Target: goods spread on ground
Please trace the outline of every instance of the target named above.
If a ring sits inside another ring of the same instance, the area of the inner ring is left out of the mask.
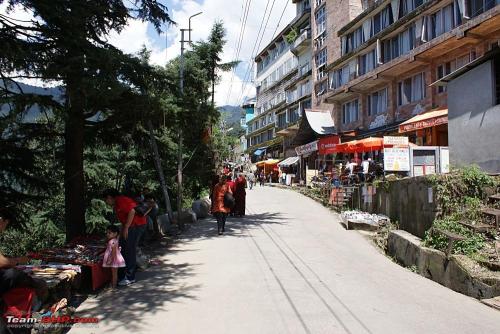
[[[99,237],[88,237],[84,238],[78,238],[63,247],[43,250],[36,253],[30,254],[30,257],[48,262],[68,263],[82,265],[88,265],[100,263],[106,247],[106,241]]]
[[[381,226],[390,222],[390,218],[384,215],[378,214],[371,214],[364,212],[356,210],[346,211],[342,212],[341,216],[344,222],[348,221],[353,222],[369,224],[370,225]]]

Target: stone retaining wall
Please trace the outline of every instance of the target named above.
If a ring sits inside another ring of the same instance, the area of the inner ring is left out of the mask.
[[[458,255],[451,255],[448,260],[445,254],[440,251],[422,246],[422,240],[419,238],[403,230],[395,230],[390,233],[388,239],[388,254],[393,257],[396,261],[407,267],[413,267],[421,275],[447,287],[453,290],[472,297],[482,299],[500,296],[500,272],[493,272],[479,265],[466,256]]]
[[[435,198],[435,193],[431,185],[426,177],[414,177],[394,181],[390,181],[376,186],[375,194],[370,198],[362,195],[362,191],[355,191],[353,195],[353,208],[372,213],[377,213],[387,215],[393,222],[397,221],[400,228],[412,234],[423,238],[425,233],[431,226],[439,211]]]

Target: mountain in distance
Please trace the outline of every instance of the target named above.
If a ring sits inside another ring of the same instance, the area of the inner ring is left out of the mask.
[[[245,117],[245,110],[239,106],[234,106],[226,105],[218,108],[218,109],[221,114],[221,120],[223,120],[225,124],[226,129],[233,129],[229,133],[236,136],[240,136],[246,132],[241,126],[241,119]]]
[[[218,108],[218,109],[221,114],[221,119],[223,119],[228,127],[232,127],[235,123],[240,124],[240,120],[245,117],[245,110],[243,109],[239,106],[234,106],[226,105]]]

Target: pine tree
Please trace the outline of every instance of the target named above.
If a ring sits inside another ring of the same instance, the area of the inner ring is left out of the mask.
[[[158,31],[163,23],[171,23],[166,7],[154,0],[146,0],[129,2],[117,0],[77,1],[55,0],[8,0],[9,6],[19,6],[32,13],[37,20],[26,22],[19,21],[6,15],[0,15],[0,43],[3,47],[0,65],[0,70],[4,91],[3,97],[18,105],[31,106],[33,101],[23,101],[23,96],[10,88],[15,80],[21,76],[61,82],[65,92],[65,100],[62,104],[62,118],[64,122],[64,171],[66,237],[70,239],[85,232],[85,191],[83,155],[85,144],[85,128],[90,119],[97,117],[106,118],[118,113],[135,113],[129,109],[128,98],[137,103],[140,98],[143,72],[151,70],[135,57],[123,53],[107,43],[106,38],[112,31],[121,31],[132,18],[151,22]]]

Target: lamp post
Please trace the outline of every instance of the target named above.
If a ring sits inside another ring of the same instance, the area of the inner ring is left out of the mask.
[[[182,157],[183,153],[182,147],[183,143],[183,137],[182,128],[183,124],[180,124],[178,132],[178,163],[177,178],[178,186],[177,209],[177,221],[178,225],[181,230],[183,229],[183,225],[181,221],[182,202],[183,196],[183,161]],[[199,12],[195,14],[190,16],[188,22],[189,22],[188,29],[184,29],[180,29],[181,33],[181,40],[180,69],[180,82],[181,104],[183,103],[184,87],[184,43],[189,42],[187,43],[191,44],[191,19],[196,16],[197,16],[203,13]],[[186,30],[188,31],[189,41],[184,40],[184,34]]]

